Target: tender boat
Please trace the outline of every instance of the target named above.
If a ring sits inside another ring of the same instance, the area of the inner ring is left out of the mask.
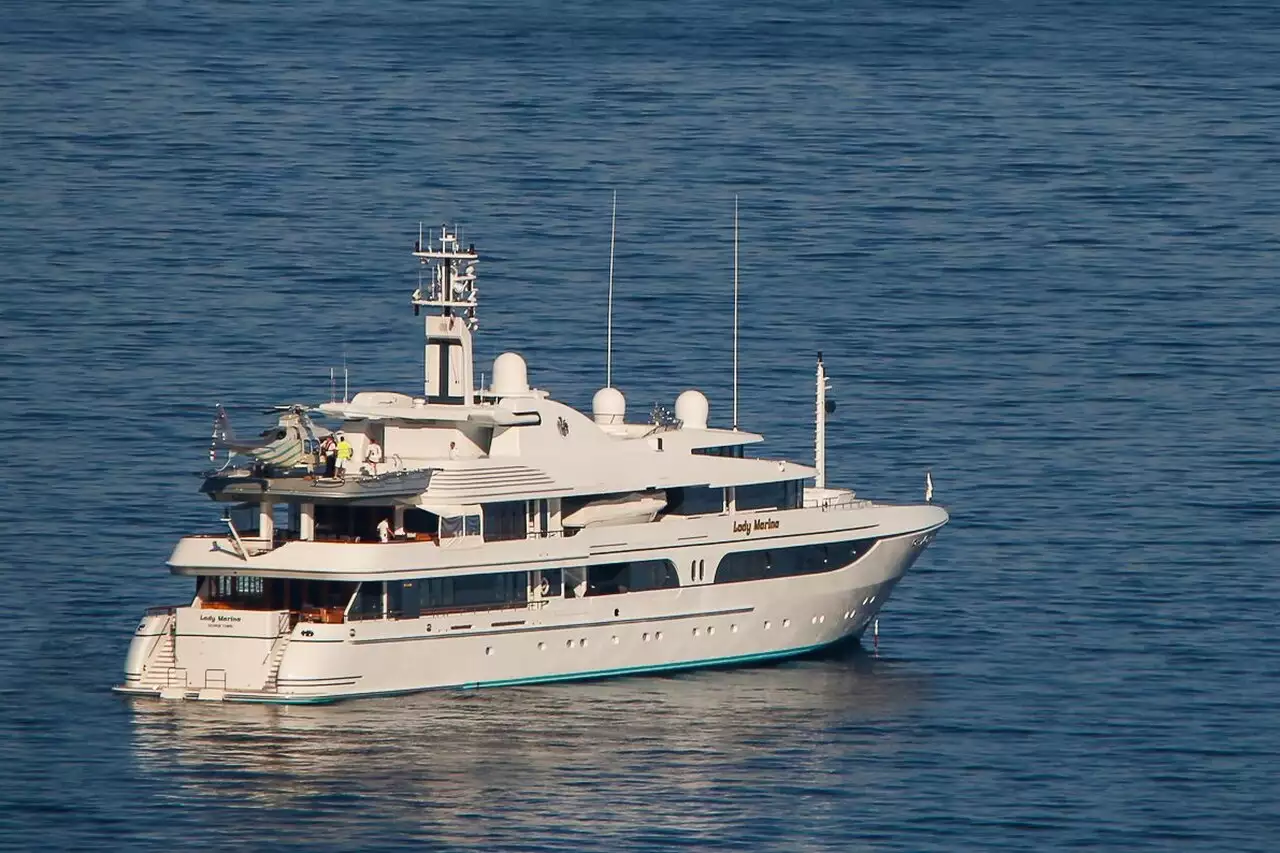
[[[626,422],[626,398],[614,387],[598,390],[589,416],[530,386],[524,358],[510,351],[495,358],[488,388],[475,386],[472,353],[479,254],[443,227],[437,240],[415,243],[414,254],[429,274],[410,299],[415,313],[426,312],[424,392],[365,391],[317,406],[281,406],[278,425],[252,441],[237,440],[220,408],[211,457],[225,449],[228,464],[206,473],[201,491],[227,506],[223,532],[181,538],[167,563],[172,573],[192,578],[195,590],[190,603],[149,609],[136,627],[118,692],[175,699],[307,703],[444,688],[489,687],[756,662],[798,656],[863,634],[911,565],[949,518],[941,506],[880,504],[825,484],[823,457],[827,381],[820,355],[816,369],[816,466],[746,453],[762,435],[710,425],[708,399],[696,389],[680,392],[672,412],[658,407],[644,423]]]

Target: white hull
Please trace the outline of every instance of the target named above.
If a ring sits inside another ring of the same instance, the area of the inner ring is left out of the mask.
[[[299,623],[279,636],[270,636],[275,612],[206,611],[203,615],[262,625],[262,630],[238,628],[246,637],[181,631],[198,623],[199,612],[186,607],[149,613],[135,636],[121,692],[176,698],[287,703],[308,703],[445,688],[489,687],[745,663],[796,656],[863,634],[896,583],[928,543],[936,526],[881,540],[852,566],[812,575],[538,602],[516,609],[425,615],[417,619],[360,621],[341,624]]]

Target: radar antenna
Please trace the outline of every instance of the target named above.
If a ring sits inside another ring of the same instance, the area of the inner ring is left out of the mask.
[[[475,266],[480,258],[473,245],[463,250],[456,229],[451,233],[447,226],[441,226],[438,247],[433,245],[430,236],[424,246],[421,232],[413,254],[432,272],[426,290],[419,284],[411,299],[416,314],[420,307],[440,308],[440,315],[446,317],[461,316],[471,332],[478,327],[476,312],[478,292]]]

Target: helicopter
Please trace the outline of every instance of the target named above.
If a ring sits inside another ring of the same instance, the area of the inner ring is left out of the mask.
[[[255,466],[280,470],[286,470],[296,467],[308,456],[314,453],[321,439],[332,433],[329,429],[315,424],[308,413],[314,409],[301,404],[274,406],[264,410],[265,413],[278,413],[277,424],[263,431],[254,438],[237,438],[225,408],[220,402],[216,407],[210,449],[210,462],[216,462],[218,450],[227,450],[227,459],[223,469],[230,465],[233,457],[237,454],[251,458]]]

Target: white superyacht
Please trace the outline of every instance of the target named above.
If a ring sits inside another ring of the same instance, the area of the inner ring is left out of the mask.
[[[656,408],[648,423],[627,423],[623,394],[610,386],[596,392],[590,417],[530,386],[525,361],[510,351],[494,359],[489,387],[477,390],[473,377],[477,252],[443,227],[437,238],[413,248],[429,274],[411,298],[415,314],[426,312],[424,393],[365,391],[317,407],[283,406],[278,425],[253,442],[236,441],[220,412],[214,446],[228,450],[228,465],[207,474],[201,491],[229,505],[224,532],[181,538],[167,563],[173,573],[193,578],[196,594],[188,605],[150,608],[136,627],[119,692],[176,699],[308,703],[445,688],[488,687],[744,663],[797,656],[862,634],[949,515],[937,505],[882,505],[824,485],[823,465],[826,377],[818,360],[816,467],[745,454],[761,435],[710,426],[708,400],[699,390],[682,391],[672,413]],[[339,425],[328,431],[311,420],[316,411]]]

